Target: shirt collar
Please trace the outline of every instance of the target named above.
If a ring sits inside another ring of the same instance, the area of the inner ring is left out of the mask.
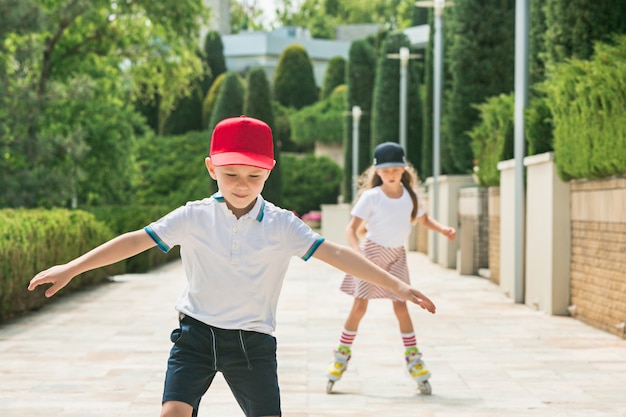
[[[260,194],[256,200],[255,204],[250,211],[241,217],[248,217],[256,219],[259,222],[261,222],[264,216],[265,206],[265,201]],[[219,190],[211,197],[216,201],[221,203],[225,203],[225,199]]]

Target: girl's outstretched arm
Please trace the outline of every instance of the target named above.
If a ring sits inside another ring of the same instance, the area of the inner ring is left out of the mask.
[[[435,313],[436,308],[433,302],[423,294],[379,267],[352,249],[345,246],[341,245],[325,240],[318,248],[312,256],[351,275],[374,284],[387,288],[403,299],[417,304],[431,313]]]
[[[456,230],[451,227],[442,225],[442,224],[428,216],[428,214],[424,214],[418,218],[419,224],[427,228],[436,232],[440,233],[448,238],[449,240],[454,241],[456,236]]]
[[[37,274],[29,283],[28,290],[32,291],[38,286],[44,284],[52,284],[45,292],[45,297],[51,297],[70,282],[72,278],[84,272],[104,266],[112,264],[140,253],[156,245],[153,239],[143,230],[137,230],[137,231],[125,233],[101,245],[73,260],[65,264],[54,266]]]

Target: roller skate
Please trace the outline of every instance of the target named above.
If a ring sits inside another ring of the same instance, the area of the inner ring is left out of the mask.
[[[348,362],[351,356],[351,350],[348,346],[340,345],[334,352],[334,358],[329,365],[327,369],[326,375],[328,380],[326,391],[329,395],[332,391],[334,383],[340,379],[347,368]]]
[[[405,357],[407,369],[411,376],[417,383],[420,393],[424,395],[429,395],[433,392],[431,386],[428,380],[431,375],[421,358],[422,355],[416,347],[411,347],[405,350]]]

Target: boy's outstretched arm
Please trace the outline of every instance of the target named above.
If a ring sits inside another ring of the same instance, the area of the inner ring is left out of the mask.
[[[325,240],[312,255],[314,257],[351,275],[374,284],[387,288],[403,299],[417,304],[431,313],[435,313],[436,308],[433,302],[423,294],[379,267],[351,248]]]
[[[32,291],[38,286],[44,284],[52,284],[45,292],[45,297],[51,297],[70,282],[72,278],[84,272],[104,266],[112,264],[140,253],[156,245],[153,239],[143,230],[132,231],[119,236],[101,245],[73,260],[65,264],[54,266],[37,274],[29,283],[28,290]]]

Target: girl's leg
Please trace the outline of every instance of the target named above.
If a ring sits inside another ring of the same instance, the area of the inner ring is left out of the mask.
[[[356,332],[360,323],[366,312],[368,304],[368,300],[360,298],[354,298],[353,305],[344,325],[345,329],[352,332]]]
[[[345,322],[341,335],[338,347],[334,351],[334,358],[329,365],[327,369],[326,375],[329,380],[327,387],[328,394],[332,389],[333,384],[341,378],[346,369],[351,356],[351,346],[357,332],[359,324],[365,313],[367,308],[368,300],[366,299],[355,298],[353,304],[352,308]]]
[[[413,333],[414,330],[411,318],[407,307],[406,302],[393,301],[394,312],[398,320],[399,325],[401,333],[406,334]]]

